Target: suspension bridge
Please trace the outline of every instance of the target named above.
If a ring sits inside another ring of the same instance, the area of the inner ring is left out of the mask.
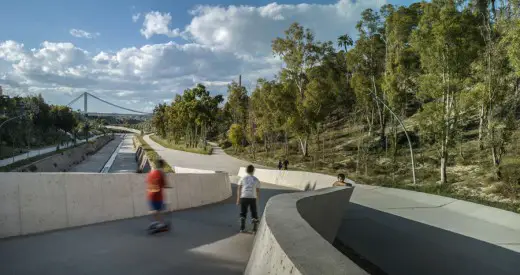
[[[96,116],[127,117],[148,117],[152,116],[152,113],[144,112],[128,108],[115,104],[103,99],[99,98],[99,97],[87,92],[85,92],[80,95],[68,103],[67,106],[71,107],[75,103],[83,99],[83,108],[82,113],[86,116],[92,117]],[[106,104],[116,108],[120,110],[124,110],[130,112],[130,114],[116,113],[89,112],[88,105],[88,98],[92,98]]]

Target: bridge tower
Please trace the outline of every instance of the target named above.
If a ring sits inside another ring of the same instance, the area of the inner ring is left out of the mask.
[[[84,114],[86,115],[88,110],[87,107],[87,94],[88,96],[87,92],[85,92],[83,93],[84,101]]]

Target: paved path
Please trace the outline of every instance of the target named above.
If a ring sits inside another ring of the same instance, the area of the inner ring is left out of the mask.
[[[433,202],[425,198],[421,201],[411,199],[382,192],[357,188],[347,208],[337,238],[342,242],[389,274],[417,275],[455,274],[459,275],[520,274],[520,236],[519,231],[441,208],[453,200],[448,198],[444,201]],[[506,244],[504,240],[511,242]]]
[[[147,218],[140,218],[5,240],[0,240],[0,274],[231,274],[241,274],[249,256],[253,240],[253,236],[237,234],[237,206],[229,200],[224,203],[173,213],[174,231],[160,236],[145,236],[142,231],[147,222]],[[490,223],[440,207],[451,203],[452,199],[446,198],[442,201],[431,201],[431,196],[423,194],[408,198],[387,192],[378,191],[376,186],[370,190],[359,187],[355,190],[351,203],[344,205],[347,210],[337,238],[389,274],[436,274],[479,275],[520,274],[519,233],[506,227]],[[166,149],[145,137],[146,141],[171,165],[202,169],[217,169],[236,174],[239,167],[248,164],[217,151],[213,157]],[[290,191],[264,184],[265,192],[259,209],[263,210],[266,199],[277,193]]]
[[[426,193],[417,198],[406,198],[389,193],[377,192],[377,186],[369,189],[356,188],[350,204],[346,205],[345,216],[338,234],[338,239],[378,266],[389,274],[425,274],[455,274],[459,275],[520,274],[520,240],[520,233],[514,230],[444,209],[439,208],[440,204],[445,204],[455,200],[449,198],[441,199],[441,201],[433,200]],[[172,165],[192,168],[207,169],[214,167],[233,173],[246,163],[226,155],[220,150],[213,156],[198,155],[164,148],[145,137],[146,141],[164,158]],[[509,243],[502,243],[505,239]]]
[[[101,170],[112,155],[118,146],[123,140],[123,137],[120,135],[115,135],[115,139],[109,142],[94,154],[87,157],[85,160],[71,168],[68,172],[84,172],[97,173],[101,171]]]
[[[125,135],[120,148],[115,159],[110,168],[109,173],[131,173],[136,172],[137,168],[137,163],[135,159],[135,151],[133,147],[133,139],[132,141],[134,135],[130,134]]]
[[[159,155],[162,158],[167,161],[169,165],[173,167],[176,166],[188,168],[195,168],[200,169],[224,171],[231,175],[238,175],[239,169],[241,167],[245,167],[251,163],[229,156],[219,147],[214,145],[212,155],[205,155],[174,150],[164,147],[150,139],[150,135],[145,135],[144,139]],[[255,165],[258,168],[263,168],[263,166]]]
[[[55,275],[86,274],[106,275],[121,274],[131,275],[152,274],[156,275],[165,274],[199,274],[203,275],[214,274],[242,274],[247,264],[254,239],[254,235],[238,233],[238,210],[233,197],[225,202],[183,211],[173,212],[171,216],[174,230],[149,237],[144,230],[149,223],[149,217],[145,217],[105,223],[85,227],[62,230],[44,234],[0,240],[0,275],[30,275],[51,274]],[[271,196],[290,190],[270,185],[263,185],[259,209],[263,210],[266,202]]]
[[[6,166],[15,162],[17,162],[25,159],[52,152],[56,151],[57,144],[52,146],[44,147],[45,148],[35,149],[30,151],[16,156],[14,158],[12,157],[0,160],[0,167]],[[60,146],[60,149],[62,149],[70,147],[74,145],[73,143],[67,143],[69,144]],[[80,144],[85,142],[85,140],[77,140],[77,144]],[[100,136],[94,136],[90,138],[89,137],[89,141],[95,139]]]

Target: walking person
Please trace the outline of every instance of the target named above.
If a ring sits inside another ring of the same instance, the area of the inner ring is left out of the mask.
[[[285,158],[284,165],[284,169],[287,170],[288,170],[289,161],[286,159]]]
[[[240,231],[241,233],[245,232],[245,224],[247,216],[248,211],[250,209],[253,226],[253,232],[256,232],[258,223],[257,202],[259,198],[260,190],[260,181],[253,175],[255,169],[253,165],[249,165],[246,169],[247,175],[240,179],[238,183],[236,204],[240,206]]]
[[[283,161],[279,160],[278,167],[279,170],[282,170],[283,166],[282,162]]]

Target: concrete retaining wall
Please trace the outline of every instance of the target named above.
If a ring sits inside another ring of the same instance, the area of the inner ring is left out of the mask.
[[[256,169],[254,174],[260,181],[268,183],[290,187],[301,190],[314,190],[331,187],[333,183],[338,179],[332,176],[309,172],[300,171],[278,170],[260,169]],[[246,167],[241,167],[238,174],[241,178],[246,175]],[[352,180],[346,179],[346,181],[355,184]]]
[[[146,200],[146,175],[138,174],[58,173],[0,173],[0,238],[35,233],[64,228],[147,215],[149,210]],[[231,188],[228,175],[223,172],[213,174],[168,174],[167,179],[172,188],[167,190],[165,195],[169,210],[179,210],[218,202],[231,197]]]
[[[136,150],[135,157],[136,155],[137,169],[136,173],[148,173],[149,171],[155,167],[155,165],[149,161],[149,159],[145,151],[142,146],[143,146],[139,140],[136,136],[133,137],[133,141],[134,149]]]
[[[90,155],[96,152],[109,142],[114,139],[111,135],[100,137],[91,142],[77,146],[77,147],[61,152],[40,160],[16,169],[12,172],[65,172],[75,165],[80,163]]]
[[[278,195],[270,199],[267,204],[255,240],[253,250],[247,265],[245,274],[345,274],[367,274],[366,272],[334,248],[331,243],[335,237],[343,215],[343,207],[337,206],[349,200],[352,194],[353,188],[343,187],[333,187],[315,191],[294,193]]]
[[[216,171],[209,170],[195,169],[191,168],[187,168],[175,166],[174,169],[175,173],[185,173],[202,174],[209,174],[216,173]]]

